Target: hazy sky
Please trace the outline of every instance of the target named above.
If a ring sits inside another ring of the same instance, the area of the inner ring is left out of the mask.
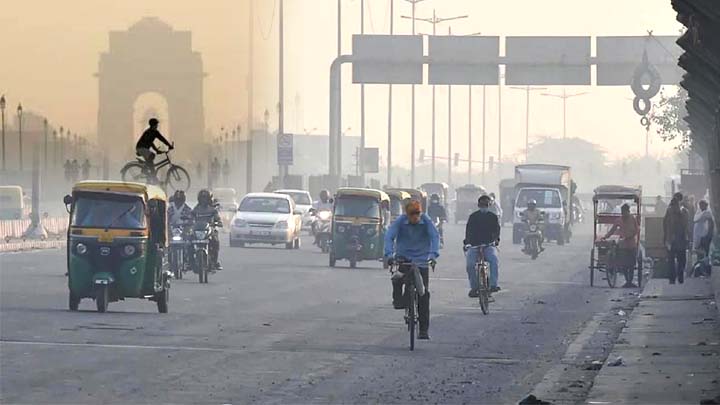
[[[25,107],[46,114],[50,120],[82,133],[95,133],[97,113],[97,64],[99,54],[108,48],[108,30],[124,30],[144,16],[158,16],[178,30],[192,30],[194,50],[201,52],[208,77],[205,82],[206,127],[214,129],[246,120],[247,0],[212,0],[201,3],[187,0],[27,0],[2,3],[0,10],[0,90],[14,107],[20,99]],[[451,23],[454,34],[481,32],[488,35],[641,35],[651,28],[657,34],[676,34],[680,27],[668,0],[608,0],[600,2],[587,0],[426,0],[417,5],[417,16],[430,16],[434,7],[440,17],[467,13],[471,18]],[[328,133],[328,72],[336,51],[336,0],[286,0],[286,131],[295,132],[317,128],[314,132]],[[604,144],[614,158],[644,152],[644,133],[631,106],[629,88],[572,88],[568,92],[589,91],[587,95],[568,102],[568,134]],[[255,25],[256,49],[256,118],[268,107],[275,122],[277,66],[277,11],[274,0],[257,0]],[[525,93],[507,89],[503,91],[503,154],[517,153],[524,144]],[[384,152],[387,144],[387,86],[368,86],[367,130],[368,146],[380,146]],[[531,137],[542,135],[561,136],[562,127],[562,103],[556,98],[532,96]],[[409,87],[395,86],[393,161],[406,163],[409,158]],[[454,89],[453,128],[453,149],[467,155],[467,87]],[[350,68],[344,70],[343,128],[351,127],[350,134],[359,135],[359,88],[351,84]],[[417,87],[418,148],[430,149],[430,87]],[[389,28],[389,0],[366,0],[366,33],[387,33]],[[487,155],[497,155],[497,86],[487,87]],[[358,33],[360,0],[343,0],[343,53],[350,53],[351,34]],[[438,87],[438,154],[447,154],[447,89]],[[474,88],[474,155],[479,157],[481,144],[482,89]],[[395,0],[395,33],[410,33],[410,22],[398,16],[411,13],[409,2]],[[656,139],[651,146],[652,153],[666,153],[672,148]],[[431,27],[418,22],[417,32],[428,33]],[[446,34],[448,25],[443,24],[437,31]],[[560,94],[560,86],[547,91]]]

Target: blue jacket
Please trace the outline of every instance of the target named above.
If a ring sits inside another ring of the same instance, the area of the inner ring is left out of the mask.
[[[394,253],[400,257],[404,257],[411,260],[415,263],[424,263],[429,259],[434,259],[439,257],[439,245],[440,241],[438,232],[432,221],[427,215],[423,213],[418,224],[411,224],[405,214],[398,217],[389,228],[385,236],[384,248],[385,256],[390,258]]]

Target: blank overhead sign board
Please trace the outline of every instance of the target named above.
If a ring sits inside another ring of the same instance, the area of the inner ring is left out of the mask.
[[[647,51],[648,60],[659,72],[662,84],[679,84],[684,71],[677,65],[679,56],[683,53],[681,48],[675,43],[677,36],[610,36],[597,38],[597,85],[627,85],[631,83],[634,71],[642,61],[643,53]]]
[[[498,77],[499,37],[461,36],[429,36],[429,83],[441,85],[494,85],[498,83]]]
[[[353,82],[368,84],[421,84],[423,77],[423,43],[422,36],[416,35],[353,35]]]
[[[591,37],[506,37],[506,84],[513,85],[591,85],[591,58]]]

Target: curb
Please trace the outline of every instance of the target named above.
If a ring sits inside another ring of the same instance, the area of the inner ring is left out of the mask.
[[[14,242],[0,244],[0,253],[20,252],[24,251],[46,249],[61,248],[67,245],[65,240],[47,240],[43,241],[39,240],[26,240],[28,241]]]
[[[720,299],[720,266],[713,266],[711,277],[711,286],[714,294],[715,300],[715,306],[718,313],[720,316],[720,306],[718,303]]]

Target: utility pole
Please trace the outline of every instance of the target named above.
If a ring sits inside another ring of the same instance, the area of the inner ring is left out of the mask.
[[[43,120],[44,132],[44,163],[43,170],[45,174],[47,174],[48,160],[48,122],[46,118]]]
[[[357,167],[363,183],[364,185],[365,183],[364,152],[366,139],[365,138],[365,85],[363,82],[360,87],[360,148],[358,154],[358,161]],[[361,10],[360,15],[360,25],[361,35],[364,35],[365,0],[360,0],[360,6]]]
[[[5,116],[6,100],[4,94],[0,96],[1,133],[2,137],[2,171],[5,172],[6,168],[6,145],[5,122]]]
[[[416,141],[416,133],[415,110],[415,86],[414,83],[411,87],[411,188],[415,188],[415,179],[416,163],[415,159]],[[412,23],[412,35],[415,35],[416,9],[416,4],[425,0],[404,0],[407,2],[411,3],[412,11],[411,17]]]
[[[529,128],[530,106],[530,92],[535,91],[546,90],[546,87],[536,87],[526,86],[524,87],[511,87],[511,89],[518,90],[524,90],[526,93],[526,121],[525,152],[525,161],[527,162],[528,158],[529,148]]]
[[[341,130],[336,141],[337,143],[334,150],[336,154],[337,170],[338,175],[337,184],[340,185],[342,181],[342,148],[343,134]],[[342,13],[341,0],[337,0],[337,57],[341,56],[342,46]],[[331,148],[333,143],[333,138],[331,134],[330,139]],[[342,111],[341,106],[338,110]]]
[[[563,94],[559,95],[548,93],[541,93],[542,96],[554,97],[557,98],[562,99],[563,105],[563,139],[566,139],[567,135],[566,116],[566,112],[567,100],[570,98],[576,97],[588,94],[587,92],[583,92],[574,94],[567,94],[565,88],[563,88]]]
[[[23,170],[23,154],[22,131],[22,117],[23,111],[22,106],[19,102],[17,109],[18,123],[18,128],[19,150],[19,169],[21,173]]]
[[[483,102],[482,117],[482,182],[485,186],[486,176],[486,87],[484,84],[482,87],[482,98]]]
[[[284,0],[279,0],[280,4],[279,9],[279,93],[278,116],[278,132],[276,142],[276,144],[279,143],[280,139],[284,134]],[[288,168],[286,165],[279,165],[279,179],[283,187],[285,186],[285,178],[287,174]]]
[[[391,187],[392,181],[392,109],[393,89],[392,84],[388,84],[388,136],[387,171],[387,179],[386,184]],[[394,27],[394,0],[390,0],[390,35],[393,35]]]
[[[452,169],[453,165],[452,154],[452,85],[448,85],[448,135],[447,139],[448,145],[448,169],[447,182],[452,188]],[[448,36],[452,36],[452,32],[451,27],[448,27]]]
[[[500,68],[498,66],[498,150],[497,159],[498,175],[501,179],[502,175],[502,80],[503,76],[500,72]]]
[[[253,114],[254,82],[254,0],[249,0],[248,46],[249,50],[248,65],[248,80],[247,87],[248,91],[247,108],[247,123],[246,127],[248,132],[246,147],[246,193],[252,192],[253,186],[253,159],[252,155],[253,145]]]
[[[434,84],[432,87],[432,145],[431,154],[432,176],[432,182],[436,181],[436,123],[436,104],[435,100],[436,92],[436,87]],[[401,18],[411,19],[432,24],[433,30],[431,35],[436,36],[436,28],[438,24],[449,21],[460,19],[468,18],[468,15],[462,15],[444,18],[438,17],[434,8],[432,18],[422,18],[403,16]]]
[[[473,91],[472,85],[468,85],[468,184],[472,184],[472,89]]]

